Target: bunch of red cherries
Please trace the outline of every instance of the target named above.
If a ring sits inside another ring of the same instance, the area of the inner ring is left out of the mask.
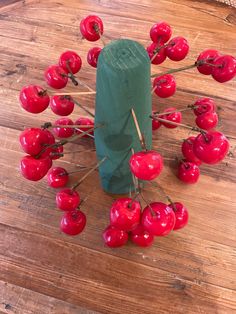
[[[66,187],[69,179],[69,173],[62,167],[52,167],[52,161],[63,156],[63,148],[65,144],[81,137],[93,137],[94,121],[86,117],[81,117],[74,122],[66,117],[73,112],[75,105],[81,105],[68,94],[57,95],[39,86],[31,85],[22,88],[20,95],[21,106],[27,111],[34,114],[42,112],[49,106],[54,113],[62,117],[53,123],[46,123],[42,128],[27,128],[20,135],[20,143],[23,150],[27,155],[21,159],[20,168],[23,176],[28,180],[37,181],[46,176],[48,185],[53,188],[60,189],[56,194],[56,202],[58,209],[64,212],[60,225],[61,230],[68,235],[76,235],[82,232],[86,224],[86,215],[80,210],[84,201],[76,190],[81,182],[70,188]],[[135,193],[133,197],[120,198],[114,201],[110,209],[110,223],[103,233],[103,238],[106,245],[110,247],[120,247],[127,242],[129,235],[132,242],[143,247],[151,246],[155,236],[165,236],[173,230],[182,229],[188,223],[188,212],[185,206],[178,202],[174,202],[167,196],[168,203],[146,201],[138,184],[135,188]],[[218,122],[218,118],[214,101],[208,98],[201,98],[182,112],[191,108],[196,116],[196,126],[191,129],[200,133],[195,137],[191,136],[182,143],[182,151],[184,159],[180,161],[178,175],[179,179],[186,183],[196,183],[200,174],[199,167],[200,163],[215,164],[223,160],[229,151],[229,143],[224,134],[214,130]],[[189,50],[188,41],[182,37],[177,37],[170,39],[172,32],[170,26],[164,22],[154,24],[150,31],[150,36],[153,42],[147,49],[152,64],[161,64],[167,57],[174,61],[179,61],[185,58]],[[70,79],[75,86],[80,83],[75,75],[81,69],[82,61],[79,55],[73,51],[66,51],[60,56],[58,64],[50,66],[45,71],[45,79],[48,85],[55,89],[60,89],[65,87]],[[201,74],[212,75],[215,80],[222,82],[232,79],[236,73],[236,60],[231,56],[220,56],[216,50],[208,50],[201,53],[196,62],[187,68],[196,67]],[[159,153],[153,150],[148,150],[142,145],[142,151],[132,153],[129,163],[134,182],[141,180],[152,182],[161,174],[163,167],[163,158]],[[181,121],[182,115],[180,111],[173,107],[167,109],[162,113],[153,112],[151,117],[153,132],[162,125],[168,128],[182,127]],[[90,15],[81,21],[80,30],[83,37],[92,42],[101,39],[103,34],[103,22],[98,16]],[[176,86],[174,78],[169,72],[163,75],[154,75],[153,90],[159,97],[169,97],[175,92]],[[94,47],[88,51],[87,60],[91,66],[96,67],[101,49],[100,47]],[[139,199],[141,195],[147,206],[142,210]],[[139,126],[135,124],[138,132]],[[98,168],[98,164],[93,169]]]

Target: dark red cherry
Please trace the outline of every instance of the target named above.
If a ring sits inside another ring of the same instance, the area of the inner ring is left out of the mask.
[[[81,20],[80,25],[80,30],[83,37],[89,41],[96,41],[100,38],[103,33],[103,23],[101,19],[98,16],[94,15],[90,15],[85,18]]]
[[[153,88],[155,88],[154,93],[155,91],[156,95],[162,98],[166,98],[171,96],[175,93],[176,89],[176,84],[175,80],[173,76],[169,74],[166,74],[155,78],[153,82]]]
[[[57,137],[62,138],[66,138],[70,137],[74,134],[74,130],[73,128],[69,128],[63,127],[65,128],[57,127],[59,128],[54,128],[53,130]],[[54,124],[57,125],[72,125],[74,124],[72,120],[68,118],[61,118],[57,120],[56,120]]]
[[[202,114],[196,117],[195,121],[197,126],[202,129],[204,130],[208,130],[212,129],[216,127],[218,123],[218,116],[216,112],[208,112],[203,114]]]
[[[103,232],[103,239],[106,246],[113,248],[121,247],[121,246],[125,245],[128,240],[128,234],[126,231],[122,230],[119,229],[113,226],[108,226]]]
[[[69,176],[67,172],[64,168],[58,167],[54,167],[49,170],[47,174],[47,182],[50,187],[56,188],[60,188],[64,187],[67,183],[69,179]]]
[[[80,197],[78,193],[74,190],[69,188],[65,188],[57,193],[56,196],[56,203],[58,208],[62,210],[67,211],[75,210],[79,205],[80,201]]]
[[[204,51],[198,56],[197,62],[203,61],[209,64],[203,64],[197,67],[198,71],[203,74],[206,75],[210,75],[212,74],[213,66],[209,65],[210,64],[214,64],[215,59],[217,59],[220,55],[220,53],[216,50],[210,49],[208,49]]]
[[[74,108],[74,104],[73,99],[69,96],[58,96],[56,95],[51,97],[50,106],[52,111],[56,114],[60,116],[66,116],[70,115],[73,112]]]
[[[19,138],[21,146],[24,152],[30,155],[35,156],[39,154],[45,147],[46,144],[50,144],[47,136],[43,130],[39,128],[28,128],[21,132],[21,133]]]
[[[182,119],[182,115],[181,112],[177,111],[178,110],[176,108],[173,107],[167,108],[163,111],[167,113],[172,111],[176,111],[175,113],[166,114],[162,116],[158,116],[161,118],[169,121],[172,122],[180,123]],[[168,128],[175,128],[178,126],[170,124],[167,122],[159,122],[163,125]]]
[[[144,208],[141,221],[144,228],[146,230],[151,234],[155,236],[165,236],[170,233],[173,229],[175,224],[175,215],[172,209],[167,205],[163,203],[159,202],[153,202]]]
[[[179,37],[172,38],[168,43],[168,45],[165,49],[165,53],[168,58],[174,61],[179,61],[184,59],[187,55],[189,51],[189,45],[186,39],[182,37],[179,36]]]
[[[131,237],[130,237],[132,242],[139,246],[144,247],[148,247],[152,245],[154,240],[154,236],[147,231],[145,229],[140,223],[135,229],[131,231]]]
[[[64,233],[72,236],[80,234],[84,229],[86,225],[86,217],[84,213],[80,210],[71,210],[73,211],[65,212],[63,215],[61,219],[60,226],[60,230]]]
[[[194,103],[194,107],[198,107],[194,109],[194,114],[197,116],[203,114],[207,112],[214,112],[216,107],[214,100],[211,98],[207,98],[203,97],[205,98],[200,98]]]
[[[183,141],[182,146],[182,151],[184,158],[185,156],[186,161],[189,161],[194,163],[199,166],[202,162],[196,157],[193,151],[193,144],[195,140],[195,137],[193,136],[191,136],[187,138],[187,139]]]
[[[139,202],[131,199],[132,198],[120,198],[113,202],[113,203],[110,210],[110,225],[117,227],[119,229],[126,231],[130,231],[134,229],[139,223],[141,214],[141,207]]]
[[[64,88],[67,84],[68,80],[67,72],[61,67],[57,65],[51,65],[46,69],[44,74],[45,78],[46,81],[49,86],[55,89],[60,89]]]
[[[214,66],[212,70],[212,77],[217,81],[221,83],[227,82],[228,81],[234,78],[236,74],[236,58],[235,58],[232,56],[228,55],[224,55],[219,57],[214,60]]]
[[[82,61],[80,57],[76,52],[72,51],[66,51],[62,53],[59,60],[59,65],[63,68],[66,73],[72,72],[74,74],[78,72],[81,68],[82,64]]]
[[[31,156],[27,155],[22,158],[20,164],[20,169],[23,176],[27,179],[33,181],[38,181],[44,177],[45,176],[52,165],[52,161],[51,160],[48,156],[46,157],[35,158]]]
[[[182,228],[186,226],[187,225],[189,216],[187,208],[181,203],[177,202],[171,204],[169,204],[169,208],[170,206],[173,210],[176,218],[176,220],[173,231],[174,230],[177,230]]]
[[[193,151],[198,158],[203,162],[209,164],[214,164],[218,163],[224,159],[227,154],[229,150],[230,145],[228,140],[223,133],[216,131],[210,131],[204,134],[199,134],[196,138],[194,142],[193,149]]]
[[[142,151],[134,153],[131,157],[129,162],[132,173],[138,178],[142,180],[152,180],[159,176],[163,168],[163,161],[162,157],[158,152],[151,150],[149,151]]]
[[[28,85],[30,86],[26,86],[21,89],[19,97],[22,108],[23,108],[27,111],[35,114],[43,112],[48,106],[50,101],[50,99],[46,91],[42,87],[34,85]]]
[[[100,54],[102,49],[99,47],[95,47],[91,48],[88,52],[87,56],[87,60],[88,64],[95,68],[97,68],[97,66],[98,58]]]
[[[171,28],[169,24],[163,21],[157,23],[155,23],[150,30],[150,37],[152,41],[157,43],[158,42],[162,41],[163,43],[167,42],[170,38],[172,34],[172,32]]]
[[[178,170],[178,178],[183,182],[188,184],[192,184],[196,183],[199,179],[200,174],[200,170],[198,166],[195,163],[187,161],[182,161],[179,163]]]

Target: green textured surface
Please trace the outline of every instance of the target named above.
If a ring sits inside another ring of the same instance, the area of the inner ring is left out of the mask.
[[[99,167],[99,172],[101,179],[103,189],[107,192],[117,194],[128,193],[133,186],[132,178],[129,167],[129,160],[132,147],[136,151],[140,151],[141,147],[131,113],[131,108],[134,108],[141,130],[145,136],[147,147],[151,149],[152,143],[152,131],[150,115],[151,109],[150,60],[145,50],[139,43],[129,40],[123,39],[112,42],[103,49],[99,57],[97,70],[96,91],[97,91],[96,98],[95,125],[104,124],[104,127],[95,130],[95,142],[98,161],[105,156],[109,158]]]

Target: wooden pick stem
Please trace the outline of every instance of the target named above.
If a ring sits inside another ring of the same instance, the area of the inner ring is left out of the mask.
[[[199,107],[198,106],[190,105],[188,107],[180,109],[178,109],[171,111],[161,113],[157,112],[153,112],[154,116],[157,117],[161,117],[161,116],[170,114],[178,112],[182,112],[195,109]]]
[[[83,110],[87,113],[94,118],[95,116],[95,115],[81,104],[74,99],[73,98],[73,102]]]
[[[141,132],[137,119],[134,109],[132,107],[131,111],[134,122],[137,132],[141,146],[143,150],[147,150],[144,137],[142,133]]]
[[[57,93],[52,93],[50,92],[51,95],[56,96],[73,96],[88,95],[92,95],[96,94],[96,91],[90,91],[86,92],[69,92],[59,93],[55,92]]]
[[[108,157],[105,157],[93,167],[75,184],[72,188],[74,190],[86,179],[89,175],[103,163],[107,158]]]
[[[90,128],[91,130],[91,125],[52,125],[49,127],[54,128],[74,128],[76,129],[79,128],[77,129],[81,128],[85,128],[89,129]]]
[[[193,131],[204,133],[206,133],[206,131],[197,127],[192,126],[184,124],[171,121],[167,120],[168,119],[163,119],[155,116],[151,116],[152,119],[167,123],[171,125],[177,126],[192,130]],[[169,112],[165,113],[165,114],[169,114],[167,113]]]

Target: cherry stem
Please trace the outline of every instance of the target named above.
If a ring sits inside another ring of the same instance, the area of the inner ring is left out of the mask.
[[[38,92],[38,95],[42,97],[47,95],[47,90],[45,89],[43,90]]]
[[[143,150],[147,151],[146,142],[145,144],[145,139],[140,129],[139,124],[137,120],[137,118],[134,110],[132,107],[131,112],[134,122],[137,132],[141,146]]]
[[[211,63],[209,63],[204,60],[199,60],[194,63],[194,64],[183,67],[182,67],[175,69],[171,69],[165,72],[159,74],[155,74],[151,75],[152,79],[154,77],[164,76],[162,75],[170,74],[178,72],[183,71],[200,66],[205,65],[216,67],[222,67],[222,65],[215,65]]]
[[[96,94],[96,91],[89,91],[87,92],[77,92],[59,93],[55,92],[57,93],[50,92],[51,95],[54,96],[73,96],[88,95],[92,95]]]
[[[90,171],[89,171],[75,184],[72,188],[72,190],[75,190],[88,176],[102,164],[107,158],[106,155],[102,160],[98,162],[95,166],[90,169]]]
[[[88,169],[92,169],[92,167],[81,166],[81,169],[75,170],[76,171],[67,172],[59,174],[59,176],[61,176],[70,175],[75,173],[82,172]]]
[[[83,128],[88,128],[88,129],[92,127],[91,125],[52,125],[52,124],[48,127],[53,128],[76,128],[74,129]],[[43,127],[44,129],[45,124]]]
[[[58,156],[62,157],[66,154],[81,153],[96,151],[95,149],[92,149],[88,150],[79,150],[66,152],[60,153],[54,152],[56,153],[51,153],[52,156]]]
[[[181,127],[192,130],[193,131],[200,132],[205,134],[206,132],[206,131],[197,127],[184,124],[175,122],[174,121],[170,121],[166,119],[160,118],[155,116],[151,116],[149,117],[155,120],[157,120],[161,122],[168,123],[168,124]],[[168,112],[166,112],[165,115],[168,115]]]
[[[168,202],[172,205],[175,211],[176,211],[176,208],[174,203],[171,198],[167,195],[162,187],[159,183],[152,181],[148,181],[150,184],[159,189],[159,190],[164,198],[166,198]]]
[[[151,203],[147,201],[144,197],[142,193],[140,192],[139,194],[145,203],[149,208],[151,212],[152,216],[156,216],[156,214],[152,208],[150,204]]]
[[[87,113],[94,118],[95,116],[95,115],[81,104],[75,100],[73,98],[73,102],[83,110]]]
[[[72,83],[76,86],[78,86],[78,80],[77,82],[76,78],[73,73],[70,66],[69,61],[70,60],[66,60],[66,66],[69,72],[68,77],[69,78],[71,79]]]
[[[156,57],[157,55],[160,51],[160,50],[169,46],[173,46],[176,44],[174,43],[171,44],[167,43],[163,45],[158,47],[157,48],[153,50],[153,57],[151,59],[151,64],[152,62]]]
[[[161,113],[156,111],[157,112],[153,112],[153,114],[156,118],[157,117],[170,114],[174,113],[187,111],[189,110],[193,110],[198,108],[198,106],[192,105],[188,105],[187,108],[183,108],[178,110],[169,111]]]

